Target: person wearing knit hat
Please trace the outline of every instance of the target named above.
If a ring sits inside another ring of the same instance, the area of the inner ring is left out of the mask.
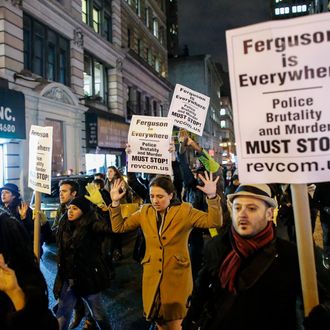
[[[111,328],[103,302],[101,292],[108,287],[110,273],[102,254],[102,240],[105,235],[110,235],[112,231],[110,221],[107,221],[103,218],[98,218],[95,211],[91,209],[90,202],[83,196],[73,198],[66,208],[68,208],[67,217],[63,217],[59,223],[57,235],[58,255],[58,269],[54,285],[54,295],[58,302],[58,307],[56,313],[56,317],[60,325],[60,330],[65,330],[69,329],[71,318],[75,307],[78,300],[83,299],[91,313],[98,328],[102,330],[110,330]]]
[[[18,186],[12,183],[5,183],[0,189],[1,199],[0,204],[1,208],[5,210],[8,213],[15,218],[24,225],[30,236],[32,243],[33,237],[33,232],[34,228],[33,221],[33,215],[32,210],[29,206],[27,202],[22,201]]]
[[[222,329],[228,329],[243,330],[247,329],[262,330],[291,330],[296,328],[303,311],[298,311],[296,302],[301,298],[301,286],[297,248],[294,244],[277,237],[273,221],[273,211],[277,205],[276,200],[272,198],[270,186],[264,184],[241,184],[234,193],[227,195],[228,206],[231,210],[232,220],[222,227],[218,235],[209,241],[204,250],[204,265],[200,271],[193,294],[190,301],[190,307],[182,325],[182,330],[199,329],[205,330]]]
[[[90,203],[85,197],[81,196],[82,197],[77,197],[75,198],[69,203],[68,208],[68,216],[69,220],[76,220],[77,218],[76,216],[75,219],[72,219],[72,210],[76,208],[70,207],[71,206],[76,206],[81,212],[79,217],[88,213],[91,211]]]

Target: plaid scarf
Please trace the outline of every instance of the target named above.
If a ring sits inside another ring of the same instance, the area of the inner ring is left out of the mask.
[[[237,291],[235,287],[235,284],[237,273],[241,266],[242,260],[252,255],[252,254],[268,244],[274,239],[274,231],[272,222],[268,222],[267,226],[260,232],[256,236],[249,238],[245,238],[240,236],[231,225],[232,245],[233,250],[227,255],[220,268],[219,273],[220,281],[222,288],[226,288],[232,293],[236,294]]]

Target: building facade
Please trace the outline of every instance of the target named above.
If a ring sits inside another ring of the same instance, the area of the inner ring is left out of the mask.
[[[17,99],[24,99],[16,108],[11,109],[17,116],[24,117],[25,136],[12,134],[0,130],[0,151],[2,162],[0,166],[0,183],[12,182],[18,185],[28,198],[31,193],[27,187],[28,173],[28,136],[31,125],[53,126],[53,148],[52,171],[54,176],[59,173],[103,170],[107,165],[125,166],[124,150],[127,140],[127,135],[131,114],[161,115],[167,112],[172,85],[166,79],[168,72],[166,46],[166,16],[163,1],[93,0],[0,0],[0,19],[2,28],[0,32],[0,88],[5,96],[10,93],[17,93]],[[0,105],[3,109],[9,108],[10,100],[3,98]],[[141,106],[130,107],[139,99]]]

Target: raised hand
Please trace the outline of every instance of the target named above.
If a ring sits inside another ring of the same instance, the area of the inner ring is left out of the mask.
[[[20,205],[18,206],[18,210],[21,220],[27,219],[26,218],[26,216],[28,208],[29,208],[28,203],[22,201]]]
[[[0,291],[3,291],[12,301],[17,311],[23,308],[25,304],[25,299],[24,294],[18,283],[16,275],[14,270],[8,267],[8,266],[5,262],[4,258],[2,254],[0,254]]]
[[[123,191],[122,186],[122,180],[120,179],[116,179],[113,184],[110,191],[110,194],[113,206],[118,206],[119,204],[120,199],[123,198],[126,192],[127,191]]]
[[[88,195],[83,196],[98,207],[102,209],[105,207],[106,207],[106,203],[105,203],[101,194],[97,186],[93,183],[88,183],[85,187],[87,192],[90,194]]]
[[[213,180],[213,174],[211,173],[209,174],[206,170],[204,173],[205,177],[204,177],[200,174],[199,173],[199,177],[204,184],[204,186],[197,186],[197,188],[204,192],[207,196],[209,198],[214,198],[216,195],[217,187],[217,183],[219,179],[219,176],[214,179],[216,180]]]

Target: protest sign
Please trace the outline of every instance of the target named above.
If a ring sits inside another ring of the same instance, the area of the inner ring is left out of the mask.
[[[206,116],[207,115],[210,99],[209,97],[179,84],[176,84],[174,92],[168,114],[168,117],[173,119],[174,125],[185,129],[200,136],[202,136],[204,128]]]
[[[29,175],[28,186],[36,191],[51,194],[51,175],[52,153],[52,137],[53,127],[43,127],[32,125],[30,130],[29,145]]]
[[[244,183],[256,183],[275,182],[300,183],[330,181],[330,117],[328,92],[330,87],[330,31],[329,26],[330,14],[326,13],[294,19],[268,22],[227,31],[227,46],[237,148],[240,181]]]
[[[172,174],[171,159],[171,155],[169,151],[173,126],[173,123],[171,119],[162,117],[137,116],[133,115],[131,121],[128,138],[128,143],[131,151],[128,155],[128,172],[141,172],[159,174]]]

